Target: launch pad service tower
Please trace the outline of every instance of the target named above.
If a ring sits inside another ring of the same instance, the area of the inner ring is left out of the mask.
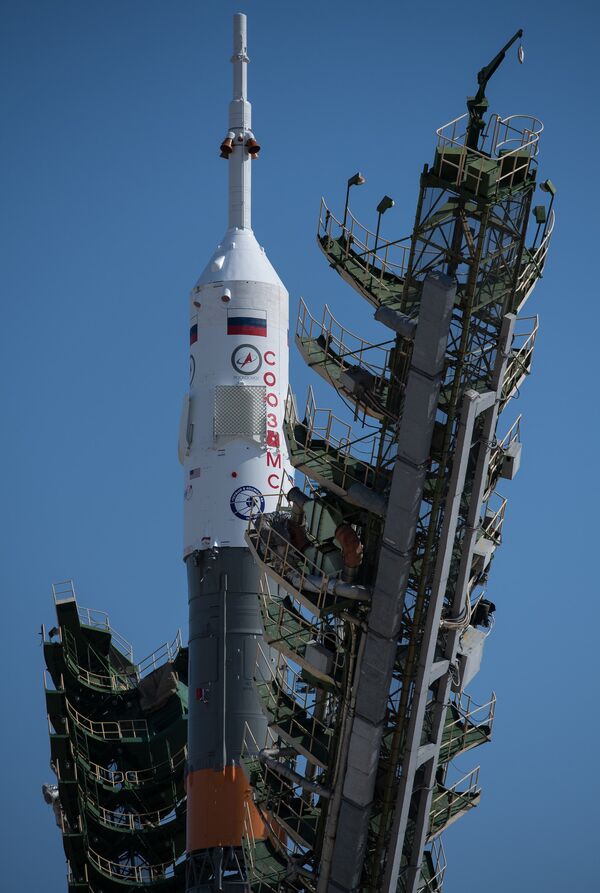
[[[233,24],[233,97],[229,107],[229,129],[220,149],[229,166],[229,226],[190,295],[190,386],[184,401],[179,438],[179,456],[184,469],[184,558],[187,568],[189,600],[189,697],[187,795],[187,891],[240,889],[243,872],[239,849],[245,821],[250,816],[253,834],[260,839],[264,832],[262,820],[252,803],[248,780],[239,762],[245,734],[264,742],[267,723],[253,684],[261,624],[258,594],[259,573],[243,539],[251,515],[263,512],[270,493],[278,496],[286,469],[281,423],[288,383],[288,294],[251,229],[251,166],[260,149],[251,129],[251,105],[247,98],[247,68],[246,15],[236,13]]]

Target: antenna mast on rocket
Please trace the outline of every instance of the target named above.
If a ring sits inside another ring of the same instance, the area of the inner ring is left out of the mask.
[[[233,22],[233,45],[234,51],[231,61],[233,65],[233,96],[229,106],[229,130],[221,146],[221,157],[228,159],[229,163],[229,229],[251,229],[251,163],[258,155],[260,148],[251,129],[251,119],[252,109],[247,97],[247,67],[250,61],[247,52],[247,20],[245,14],[235,14]]]

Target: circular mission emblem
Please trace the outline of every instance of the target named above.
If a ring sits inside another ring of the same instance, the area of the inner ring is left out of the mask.
[[[257,348],[250,344],[243,344],[236,347],[231,356],[231,364],[236,371],[244,375],[253,375],[257,373],[261,367],[262,363],[262,357],[260,352]]]
[[[251,516],[262,513],[265,507],[265,501],[263,496],[257,488],[249,485],[245,485],[235,490],[230,499],[230,507],[232,512],[239,518],[247,521]]]

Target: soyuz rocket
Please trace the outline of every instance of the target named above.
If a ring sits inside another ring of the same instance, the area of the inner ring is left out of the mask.
[[[258,646],[262,633],[258,593],[258,572],[243,538],[251,516],[274,507],[285,475],[292,471],[284,451],[282,420],[288,384],[288,293],[251,229],[251,167],[261,149],[251,129],[251,106],[247,98],[247,64],[246,15],[236,13],[233,24],[233,97],[229,107],[229,129],[220,147],[229,169],[229,226],[190,295],[190,360],[189,393],[185,396],[179,434],[179,457],[184,469],[184,559],[187,568],[189,611],[189,692],[187,794],[187,891],[242,890],[240,846],[245,824],[259,840],[267,832],[252,801],[248,782],[240,759],[247,728],[261,747],[266,740],[266,723],[253,682]]]

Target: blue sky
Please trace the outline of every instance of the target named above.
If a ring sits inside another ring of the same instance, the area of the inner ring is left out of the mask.
[[[472,5],[330,2],[273,2],[98,0],[3,0],[1,37],[2,205],[0,241],[3,308],[0,361],[4,433],[2,440],[2,586],[5,602],[3,781],[3,880],[8,890],[57,892],[66,889],[61,843],[39,788],[49,778],[39,625],[53,623],[50,583],[73,576],[81,604],[106,610],[141,658],[187,622],[186,587],[181,552],[181,474],[176,455],[178,415],[187,377],[187,294],[226,227],[226,164],[218,157],[231,89],[231,14],[241,9],[249,14],[250,94],[262,157],[254,166],[254,229],[290,292],[292,321],[301,295],[317,311],[326,300],[349,329],[371,331],[369,307],[328,268],[314,241],[320,195],[341,209],[347,177],[361,169],[368,182],[353,195],[355,213],[368,225],[384,192],[397,202],[384,218],[383,236],[395,239],[411,231],[420,169],[433,158],[435,128],[463,112],[465,95],[475,91],[475,75],[519,26],[524,28],[525,65],[518,66],[514,49],[490,85],[491,108],[503,114],[529,112],[544,120],[540,173],[557,183],[557,228],[545,276],[526,311],[542,315],[533,375],[507,414],[524,413],[522,472],[502,490],[510,498],[504,538],[487,591],[499,610],[474,694],[498,693],[495,741],[460,760],[465,771],[482,762],[483,803],[445,836],[449,867],[445,893],[591,889],[595,886],[598,709],[595,703],[596,520],[598,419],[595,154],[599,139],[596,109],[598,11],[594,3],[533,2]],[[300,403],[312,382],[323,407],[336,403],[292,351],[291,378]]]

